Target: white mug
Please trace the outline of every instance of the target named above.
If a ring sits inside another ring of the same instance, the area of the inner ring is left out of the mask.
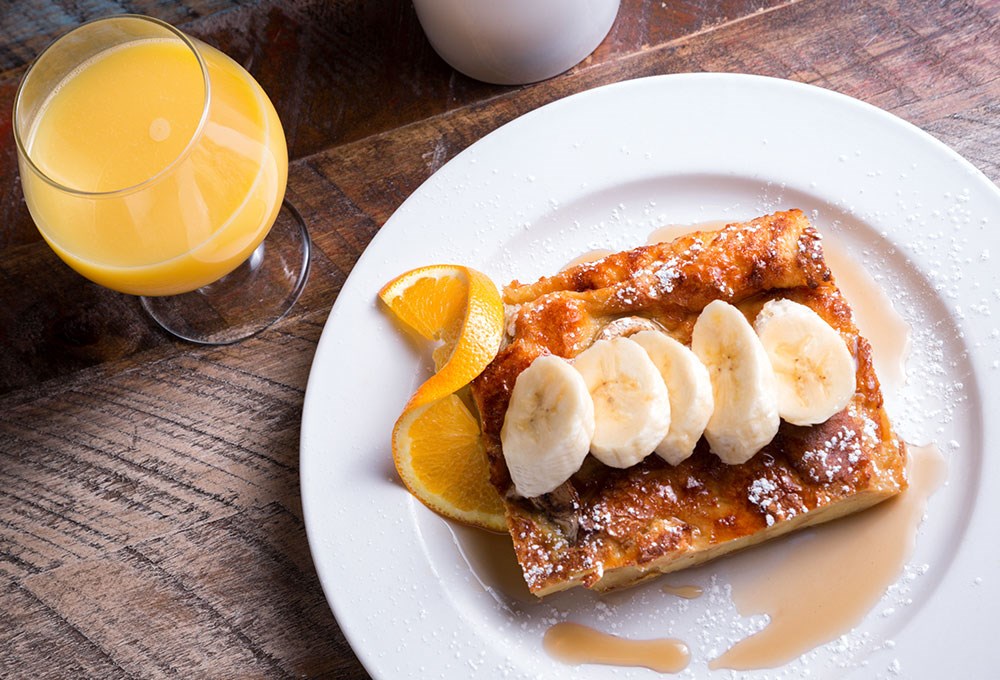
[[[592,52],[608,33],[618,12],[620,0],[413,0],[420,23],[436,52],[455,69],[477,80],[504,85],[531,83],[554,76],[574,66]]]

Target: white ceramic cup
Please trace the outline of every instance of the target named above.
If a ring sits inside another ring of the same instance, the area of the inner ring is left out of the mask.
[[[454,68],[473,78],[487,82],[506,85],[536,82],[556,75],[574,66],[590,54],[609,32],[618,11],[620,0],[413,0],[420,23],[436,52]]]

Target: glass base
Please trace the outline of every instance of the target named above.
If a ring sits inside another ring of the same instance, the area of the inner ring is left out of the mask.
[[[143,308],[161,327],[178,338],[199,344],[214,345],[231,344],[247,338],[265,329],[283,317],[294,304],[304,288],[309,271],[311,247],[307,228],[297,210],[285,200],[268,235],[246,261],[235,270],[221,279],[189,293],[170,296],[140,298]]]

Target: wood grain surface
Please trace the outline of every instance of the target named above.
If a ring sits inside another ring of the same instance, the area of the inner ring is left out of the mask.
[[[596,86],[647,75],[693,71],[749,72],[813,83],[873,103],[919,126],[956,149],[996,182],[1000,170],[1000,0],[904,1],[624,0],[612,32],[592,56],[565,74],[533,86],[503,87],[476,82],[452,71],[429,47],[408,1],[341,0],[232,2],[227,0],[0,1],[0,613],[0,677],[63,678],[92,677],[367,677],[326,606],[306,545],[298,482],[298,434],[307,374],[326,315],[365,245],[407,196],[455,154],[505,122],[548,102]],[[272,97],[285,127],[292,158],[288,194],[309,225],[315,245],[311,279],[293,314],[261,335],[232,347],[202,348],[173,341],[148,321],[134,299],[91,285],[63,265],[41,241],[22,200],[11,128],[11,108],[17,84],[29,61],[55,37],[87,19],[124,11],[155,15],[224,50],[249,69]]]

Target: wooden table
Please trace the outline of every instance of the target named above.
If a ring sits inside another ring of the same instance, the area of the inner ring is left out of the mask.
[[[691,71],[753,72],[812,83],[865,100],[916,124],[953,147],[995,181],[1000,177],[1000,3],[996,0],[781,0],[624,0],[615,26],[595,53],[572,71],[540,84],[508,88],[478,83],[454,72],[430,49],[408,0],[296,0],[292,2],[200,0],[113,3],[0,0],[0,532],[0,677],[367,677],[328,610],[310,559],[299,500],[298,433],[307,374],[320,331],[341,286],[368,242],[403,200],[448,159],[496,127],[547,102],[599,85],[647,75]],[[10,114],[16,86],[28,63],[55,35],[106,12],[109,6],[153,14],[226,51],[255,75],[274,101],[286,131],[290,153],[289,197],[304,215],[314,238],[313,270],[306,291],[290,316],[260,336],[231,347],[205,348],[174,341],[145,318],[135,299],[90,284],[63,265],[42,242],[25,208],[19,184]]]

